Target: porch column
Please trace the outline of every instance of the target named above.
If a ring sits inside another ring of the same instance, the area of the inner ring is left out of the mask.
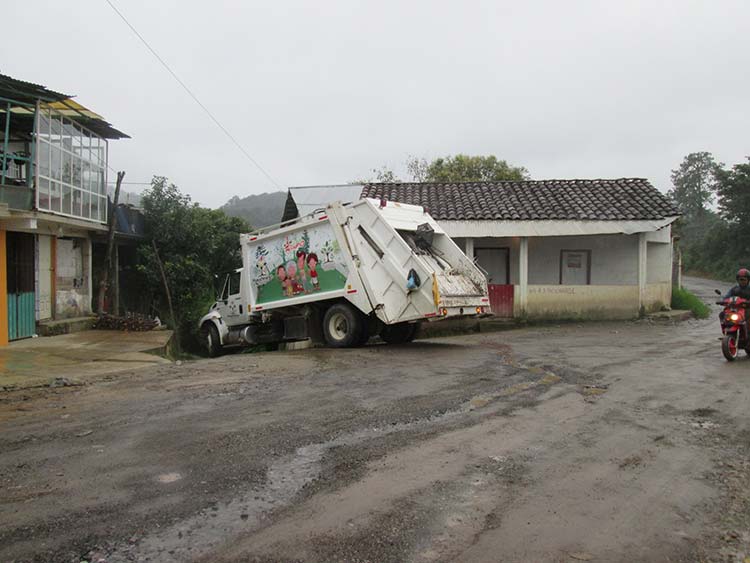
[[[645,231],[638,234],[638,290],[639,300],[638,304],[639,314],[645,306],[646,300],[647,276],[647,240]]]
[[[519,251],[519,282],[518,303],[521,316],[526,314],[528,303],[528,237],[521,237]]]
[[[468,258],[473,261],[474,259],[474,239],[468,236],[465,240],[465,253]]]

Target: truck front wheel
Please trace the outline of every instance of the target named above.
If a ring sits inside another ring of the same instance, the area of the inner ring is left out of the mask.
[[[351,306],[345,303],[337,303],[328,308],[324,316],[322,329],[325,341],[330,347],[339,348],[356,346],[359,342],[363,331],[363,323],[360,314]]]
[[[209,357],[214,358],[221,354],[221,343],[219,334],[217,328],[210,322],[203,325],[203,335],[204,341]]]
[[[407,343],[413,341],[416,335],[418,327],[418,323],[399,323],[392,325],[385,325],[381,331],[380,336],[386,343],[393,344],[398,344]]]

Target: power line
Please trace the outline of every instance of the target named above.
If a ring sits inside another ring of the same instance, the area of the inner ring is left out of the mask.
[[[110,0],[105,0],[110,6],[155,57],[162,65],[182,87],[204,111],[210,118],[225,134],[250,161],[274,184],[276,188],[281,189],[280,184],[253,158],[235,138],[219,121],[167,64],[148,43],[144,38],[125,17]]]

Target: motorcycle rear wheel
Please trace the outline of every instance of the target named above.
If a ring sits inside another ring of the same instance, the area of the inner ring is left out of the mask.
[[[738,352],[738,334],[735,332],[726,334],[722,340],[721,349],[722,347],[722,352],[727,361],[733,361],[737,358]]]

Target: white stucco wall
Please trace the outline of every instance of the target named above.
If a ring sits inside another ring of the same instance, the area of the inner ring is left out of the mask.
[[[632,285],[637,284],[638,235],[593,235],[591,236],[529,237],[529,284],[560,284],[560,256],[562,250],[591,250],[591,285]],[[648,243],[648,283],[655,283],[671,279],[671,265],[670,244]],[[510,284],[518,284],[519,244],[520,238],[516,237],[495,238],[487,237],[474,238],[474,248],[510,248]],[[648,233],[655,236],[656,240],[669,239],[668,228],[658,233]],[[457,238],[456,241],[460,248],[465,249],[465,238]]]
[[[639,261],[638,257],[639,235],[615,234],[580,236],[528,237],[528,289],[525,315],[531,318],[587,319],[624,319],[637,317],[642,304],[646,312],[658,310],[671,302],[671,229],[667,227],[644,235],[646,255],[646,286],[640,292],[638,277]],[[591,252],[591,285],[560,285],[560,259],[562,250],[587,250]],[[519,269],[520,237],[478,237],[473,239],[473,248],[495,248],[506,247],[510,249],[510,281],[515,287],[514,316],[522,315],[519,282]],[[466,248],[464,238],[456,240],[461,248]]]
[[[46,320],[52,318],[52,276],[53,272],[52,257],[52,237],[48,235],[37,235],[37,242],[36,267],[36,275],[35,279],[36,287],[36,298],[37,320]]]
[[[646,312],[652,312],[661,310],[663,307],[671,304],[672,286],[671,280],[668,281],[655,283],[648,283],[644,293],[643,305]]]
[[[83,238],[59,238],[57,242],[56,283],[56,319],[85,316],[91,313],[90,261],[91,251],[91,245],[90,240]]]
[[[601,235],[597,236],[529,238],[529,284],[560,284],[560,258],[562,250],[591,250],[591,285],[628,285],[637,284],[637,235]]]
[[[526,314],[529,318],[565,319],[625,319],[638,317],[639,309],[639,291],[637,285],[624,286],[620,285],[587,285],[571,286],[529,284]],[[519,300],[515,298],[514,317],[522,314],[518,306]]]
[[[667,243],[657,243],[647,242],[647,283],[671,282],[671,244]]]

